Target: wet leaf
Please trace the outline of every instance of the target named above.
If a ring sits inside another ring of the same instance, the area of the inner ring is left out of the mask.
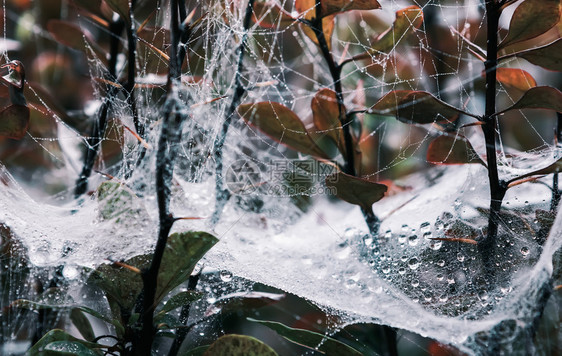
[[[121,323],[118,320],[109,318],[102,314],[88,307],[82,306],[79,307],[75,308],[71,311],[78,310],[85,313],[86,313],[95,317],[112,325],[116,327],[117,333],[122,336],[125,332],[125,330]]]
[[[335,20],[334,22],[335,15],[324,17],[323,16],[322,21],[323,33],[329,50],[331,50],[332,44],[332,37],[335,25]],[[303,31],[312,41],[318,45],[319,42],[315,33],[311,28],[303,24],[300,25]]]
[[[93,14],[102,18],[106,18],[102,10],[101,9],[102,0],[72,0],[72,1],[76,6]]]
[[[28,130],[30,116],[30,112],[28,106],[18,105],[11,105],[0,112],[0,137],[10,138],[20,140],[25,136]]]
[[[77,341],[57,341],[47,344],[40,355],[47,356],[99,356],[102,354],[93,350],[82,343]]]
[[[383,198],[387,190],[387,186],[382,184],[376,183],[362,178],[349,175],[342,172],[339,172],[326,177],[326,186],[335,189],[336,195],[339,198],[349,203],[360,206],[364,209],[370,209],[373,204]]]
[[[277,353],[270,347],[261,341],[250,336],[231,334],[229,335],[225,335],[219,338],[213,343],[209,347],[203,354],[205,356],[277,356]]]
[[[508,34],[500,44],[499,47],[500,48],[536,37],[546,32],[557,24],[560,18],[560,0],[525,0],[516,9],[511,19]]]
[[[451,122],[457,119],[461,111],[450,105],[438,99],[428,92],[420,91],[396,90],[387,94],[376,103],[372,108],[372,112],[382,115],[390,115],[395,116],[400,121],[407,123],[429,124],[436,122]]]
[[[200,299],[204,295],[200,292],[189,290],[187,291],[181,292],[171,297],[164,305],[160,313],[166,313],[175,309],[191,303]]]
[[[128,311],[132,310],[139,294],[143,287],[141,275],[133,272],[128,269],[120,267],[115,267],[109,264],[102,264],[93,271],[89,278],[88,283],[92,283],[97,286],[105,292],[107,298],[110,303],[115,303],[119,306],[119,310]],[[149,266],[151,259],[151,255],[139,255],[125,261],[126,264],[137,267],[141,270]],[[112,316],[117,319],[122,324],[121,314]]]
[[[542,67],[549,70],[561,72],[562,70],[562,38],[561,38],[547,45],[523,51],[514,54],[519,57],[523,58],[531,63]]]
[[[556,213],[555,212],[539,209],[538,208],[535,212],[536,218],[542,228],[546,228],[549,232],[550,231],[556,217]]]
[[[321,3],[323,16],[326,16],[352,10],[370,10],[382,8],[381,7],[377,0],[322,0]]]
[[[210,234],[205,232],[189,231],[190,232],[176,233],[169,235],[158,276],[158,280],[155,301],[156,305],[173,289],[188,279],[192,272],[196,264],[205,254],[208,250],[218,242],[217,238]]]
[[[500,112],[500,114],[511,110],[528,109],[545,109],[557,111],[562,113],[562,92],[556,88],[545,86],[538,86],[530,89],[512,106]]]
[[[94,51],[96,57],[104,59],[106,58],[106,53],[97,45],[95,40],[88,34],[82,31],[82,29],[77,25],[67,21],[55,19],[51,19],[47,24],[47,29],[56,41],[68,47],[82,52],[89,56],[90,52],[90,49]]]
[[[138,212],[140,201],[129,188],[117,182],[109,181],[108,182],[104,182],[98,187],[96,192],[97,196],[99,209],[98,212],[100,217],[105,220],[108,220],[117,218],[118,222],[120,217],[126,218],[135,218]]]
[[[87,348],[99,348],[102,346],[96,343],[93,343],[78,339],[70,335],[64,331],[59,329],[53,329],[48,332],[31,348],[27,351],[26,355],[31,356],[39,356],[44,355],[43,350],[50,344],[54,342],[60,341],[75,342],[79,343]]]
[[[513,68],[497,68],[496,73],[497,81],[503,84],[520,90],[525,91],[533,87],[538,86],[535,80],[531,74],[521,69]],[[482,74],[485,76],[485,73]]]
[[[259,308],[279,302],[285,297],[285,294],[279,294],[271,293],[250,291],[252,292],[237,292],[226,295],[219,298],[209,307],[205,313],[206,316],[213,315],[222,312],[237,312],[235,311],[250,309],[250,310]]]
[[[396,18],[393,24],[389,29],[378,36],[371,44],[371,48],[365,53],[354,57],[355,60],[366,59],[371,57],[371,55],[382,53],[389,53],[396,45],[405,40],[408,35],[417,29],[420,28],[423,23],[423,13],[420,7],[414,6],[410,6],[397,11],[396,12]]]
[[[202,356],[206,352],[210,345],[201,345],[203,346],[199,346],[187,351],[181,354],[181,356]]]
[[[253,14],[252,18],[255,23],[262,27],[266,28],[283,29],[289,26],[295,22],[294,18],[274,0],[264,1],[265,2],[259,1],[254,3],[253,8]]]
[[[335,339],[329,337],[325,335],[302,329],[295,329],[278,322],[259,320],[248,318],[248,320],[259,323],[273,330],[286,339],[294,343],[314,350],[318,350],[328,356],[339,356],[343,355],[350,356],[361,356],[362,353],[348,345]]]
[[[336,94],[333,90],[325,88],[317,92],[311,102],[311,107],[313,115],[313,120],[315,127],[320,131],[320,134],[325,134],[337,145],[341,153],[345,156],[345,145],[340,118],[340,112]],[[345,108],[341,109],[345,112]]]
[[[240,105],[237,109],[238,114],[249,124],[255,127],[274,140],[299,152],[316,157],[325,158],[329,158],[312,139],[298,116],[288,108],[276,102],[260,102],[258,103]]]
[[[86,316],[83,311],[77,308],[73,308],[70,313],[70,319],[75,327],[76,327],[85,340],[90,341],[94,341],[95,337],[95,334],[92,327],[90,322]]]
[[[381,6],[377,0],[321,0],[321,16],[324,17],[341,13],[353,10],[372,10],[381,8]],[[316,15],[316,0],[295,0],[295,8],[301,13],[306,13],[307,18],[314,18]]]
[[[483,161],[466,138],[460,135],[454,136],[444,135],[436,138],[431,142],[428,148],[426,158],[427,161],[434,164],[444,164],[448,165],[457,164],[478,163],[485,165]]]

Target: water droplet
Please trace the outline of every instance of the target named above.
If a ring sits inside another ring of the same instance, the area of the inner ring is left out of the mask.
[[[438,260],[436,264],[441,267],[445,266],[445,261],[443,260]]]
[[[437,280],[439,281],[443,281],[444,277],[442,274],[438,274],[436,277]]]
[[[381,270],[384,274],[386,274],[390,273],[390,266],[386,265],[387,266],[383,266]]]
[[[406,262],[408,258],[408,256],[404,255],[402,255],[400,259],[402,262]]]
[[[478,296],[481,301],[487,301],[489,296],[486,290],[482,290],[478,292]]]
[[[363,243],[368,247],[372,246],[374,242],[374,240],[370,234],[367,234],[363,236]]]
[[[411,282],[411,286],[415,288],[417,288],[419,285],[419,280],[415,279],[417,280],[414,280]]]
[[[79,271],[75,266],[67,265],[63,268],[63,269],[62,273],[65,278],[71,280],[75,278],[79,275]]]
[[[460,262],[464,262],[465,258],[465,257],[460,251],[457,255],[457,260]]]
[[[407,224],[403,224],[401,228],[402,233],[406,233],[409,232],[409,228]]]
[[[386,239],[390,239],[392,236],[392,229],[391,231],[390,229],[386,231],[384,236]]]
[[[525,246],[520,249],[521,254],[525,257],[529,254],[530,251],[528,247]]]
[[[440,301],[438,302],[446,302],[448,300],[448,296],[446,295],[441,295],[438,300]]]
[[[442,247],[442,241],[438,240],[431,240],[430,244],[429,245],[430,249],[437,251],[438,250]]]
[[[419,239],[417,235],[411,235],[408,239],[408,243],[410,246],[414,246],[418,245],[419,241]]]
[[[345,242],[343,243],[342,243],[337,246],[336,257],[336,258],[340,259],[344,259],[348,258],[351,253],[352,250],[350,246]]]
[[[408,261],[408,265],[410,269],[414,270],[418,268],[420,264],[419,260],[415,257],[413,257]]]
[[[224,282],[229,282],[231,281],[233,276],[231,272],[224,270],[220,272],[220,279]]]
[[[423,234],[423,238],[427,240],[431,240],[433,236],[431,231],[427,231],[429,232],[424,232]]]
[[[428,232],[430,232],[431,228],[431,224],[428,222],[423,222],[420,226],[420,232],[422,232],[424,234]]]
[[[398,271],[398,272],[400,275],[404,275],[406,272],[405,268],[404,267],[400,267]]]

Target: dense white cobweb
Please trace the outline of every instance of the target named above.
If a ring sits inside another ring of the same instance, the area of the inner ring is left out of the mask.
[[[233,194],[215,227],[209,219],[177,221],[174,231],[205,230],[215,233],[220,241],[205,258],[205,266],[228,271],[240,277],[270,285],[305,298],[342,317],[345,322],[374,322],[401,328],[457,346],[466,352],[478,354],[493,342],[501,343],[507,353],[524,352],[547,285],[553,274],[553,258],[560,253],[562,219],[558,216],[546,241],[538,235],[541,225],[536,210],[549,211],[551,176],[516,187],[506,195],[495,261],[498,273],[491,279],[483,274],[476,244],[434,240],[447,237],[479,238],[485,234],[489,196],[486,171],[481,165],[425,168],[424,151],[437,130],[429,126],[409,126],[388,118],[374,118],[368,124],[377,140],[377,165],[367,174],[375,178],[423,167],[423,171],[398,181],[392,195],[375,204],[374,211],[382,220],[379,236],[370,236],[359,208],[326,196],[321,166],[271,140],[235,117],[224,146],[224,177]],[[16,179],[2,167],[0,191],[0,222],[9,227],[27,249],[31,263],[38,267],[63,266],[62,275],[77,279],[79,266],[93,267],[108,260],[119,260],[152,250],[157,234],[157,210],[154,191],[155,149],[160,127],[159,102],[153,98],[164,93],[161,89],[139,89],[140,115],[148,129],[146,156],[130,175],[142,147],[127,131],[119,138],[124,153],[122,162],[97,169],[114,177],[130,194],[120,217],[103,217],[106,201],[89,195],[80,204],[69,198],[81,167],[80,153],[87,140],[55,115],[61,150],[53,153],[62,164],[46,174],[45,181],[62,180],[68,188],[54,196],[33,197],[36,191]],[[483,11],[479,1],[391,1],[380,1],[384,10],[349,13],[338,18],[333,46],[335,58],[364,50],[371,38],[391,24],[394,11],[414,3],[422,7],[425,14],[454,40],[450,54],[428,42],[427,23],[413,34],[414,41],[398,43],[389,56],[376,57],[370,71],[362,69],[365,63],[349,64],[343,76],[345,102],[352,108],[364,94],[368,105],[392,89],[426,90],[480,115],[484,98],[475,90],[483,65],[464,49],[465,41],[449,33],[449,25],[460,31],[473,25],[481,31]],[[233,9],[225,8],[222,1],[202,3],[207,15],[187,52],[192,60],[204,57],[193,70],[204,77],[198,84],[186,80],[180,91],[196,101],[185,103],[189,114],[175,171],[171,211],[178,217],[211,217],[215,207],[215,180],[212,150],[232,97],[245,5],[240,0]],[[243,102],[278,101],[294,110],[310,126],[310,101],[318,89],[331,86],[330,75],[318,49],[295,24],[283,30],[251,27],[244,60],[243,81],[249,91]],[[550,162],[558,155],[546,133],[532,128],[540,143],[516,169],[530,168],[539,157]],[[112,98],[112,116],[133,128],[128,102],[124,97]],[[91,54],[88,59],[91,77],[104,77],[103,64]],[[92,107],[99,106],[106,84],[95,81],[97,97]],[[140,66],[137,80],[153,82],[155,78]],[[89,183],[92,190],[108,178],[95,173]],[[502,101],[513,101],[510,92],[502,88]],[[507,167],[513,160],[502,151],[500,159]],[[163,9],[155,16],[168,24],[167,12]],[[364,82],[365,94],[355,91],[359,79]],[[537,352],[548,353],[552,345],[539,345]],[[477,148],[478,134],[469,136]],[[397,71],[398,66],[408,67],[409,71]],[[504,168],[506,178],[514,169]],[[205,103],[222,95],[225,99]],[[44,138],[34,137],[39,146]],[[92,24],[82,19],[83,27]],[[381,28],[369,28],[373,22]]]

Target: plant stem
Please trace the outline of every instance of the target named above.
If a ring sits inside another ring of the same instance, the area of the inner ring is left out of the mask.
[[[225,205],[231,196],[230,192],[224,187],[223,174],[223,148],[234,113],[242,98],[247,91],[242,82],[242,76],[243,64],[245,53],[245,49],[253,8],[254,0],[249,0],[246,9],[243,25],[243,33],[239,47],[238,60],[235,78],[235,85],[234,92],[231,103],[226,111],[225,116],[221,130],[214,143],[215,174],[216,186],[215,209],[211,221],[211,225],[217,225]]]
[[[553,179],[552,192],[552,196],[550,210],[554,212],[556,209],[560,201],[562,193],[559,188],[559,173],[558,171],[554,173]],[[562,114],[557,112],[557,121],[555,131],[555,144],[557,148],[559,144],[562,140]]]
[[[167,356],[177,356],[177,355],[182,344],[190,330],[190,328],[178,328],[176,331],[176,336],[174,340],[170,350]],[[180,313],[179,320],[182,325],[186,326],[189,319],[189,316],[191,304],[189,303],[184,305],[181,309]],[[200,278],[201,272],[196,274],[189,277],[188,286],[187,285],[188,290],[195,290],[198,282]]]
[[[486,146],[487,163],[490,191],[490,208],[488,222],[488,230],[486,238],[477,245],[482,258],[486,275],[490,277],[494,276],[495,270],[493,261],[495,254],[495,249],[498,230],[499,213],[507,188],[506,182],[500,181],[498,172],[496,152],[496,133],[497,127],[495,115],[496,111],[496,70],[498,63],[497,57],[498,51],[498,39],[499,5],[491,0],[487,0],[486,5],[487,29],[487,57],[485,62],[486,82],[486,95],[485,114],[483,118],[484,125],[482,125]]]
[[[163,110],[164,115],[161,134],[159,139],[156,160],[156,191],[159,215],[159,234],[150,267],[142,273],[143,287],[143,294],[141,320],[142,328],[133,343],[133,355],[150,356],[152,344],[156,330],[153,324],[154,310],[158,272],[161,264],[169,234],[175,220],[169,210],[171,191],[171,185],[175,160],[178,154],[178,147],[182,134],[182,126],[186,114],[181,110],[184,106],[177,97],[175,86],[181,74],[178,58],[178,47],[181,34],[178,18],[178,0],[170,0],[171,12],[171,35],[170,66],[168,74],[168,91]]]
[[[79,177],[76,182],[75,193],[75,198],[78,198],[86,192],[88,188],[88,180],[90,176],[99,151],[102,139],[105,134],[109,109],[111,102],[117,93],[117,88],[110,86],[105,100],[102,104],[99,110],[99,119],[93,125],[87,143],[85,154],[83,167]],[[120,36],[124,26],[124,22],[120,19],[110,23],[110,56],[108,66],[109,76],[111,81],[115,81],[116,75],[116,68]]]
[[[144,126],[140,123],[136,99],[135,87],[136,69],[136,50],[137,38],[134,20],[134,11],[136,0],[131,0],[129,16],[130,18],[130,25],[126,29],[128,45],[128,65],[127,80],[125,88],[127,96],[127,102],[131,109],[135,128],[140,137],[144,138]]]
[[[308,23],[309,27],[313,30],[317,39],[322,54],[328,65],[337,99],[339,113],[340,123],[342,127],[345,149],[346,150],[344,172],[349,175],[356,176],[355,163],[355,152],[351,130],[350,120],[353,116],[345,110],[341,78],[342,65],[337,65],[330,51],[327,40],[324,34],[321,9],[321,0],[316,0],[316,11],[315,18]],[[362,208],[362,213],[370,232],[374,236],[378,235],[380,221],[377,216],[373,213],[372,209],[366,209]]]

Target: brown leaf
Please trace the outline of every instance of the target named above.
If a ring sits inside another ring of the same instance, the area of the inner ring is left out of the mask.
[[[0,112],[0,137],[10,138],[19,140],[23,138],[27,132],[30,118],[30,112],[28,106],[18,105],[11,105]]]
[[[460,135],[455,137],[447,135],[443,135],[438,137],[431,142],[428,148],[426,158],[427,161],[434,164],[441,164],[450,165],[457,164],[478,163],[486,165],[476,152],[468,140],[464,137]]]
[[[303,123],[295,113],[280,103],[272,102],[260,102],[240,105],[237,109],[238,114],[249,124],[255,127],[274,140],[302,153],[322,158],[328,158],[321,148],[317,146],[310,136]]]
[[[311,105],[313,116],[313,121],[316,128],[321,131],[322,134],[326,134],[338,147],[341,153],[345,156],[345,144],[343,136],[343,132],[340,119],[340,111],[335,92],[333,90],[325,88],[317,92],[312,100]],[[345,107],[341,109],[345,111]]]
[[[370,10],[382,8],[381,7],[377,0],[321,0],[322,11],[322,15],[325,16],[336,14],[352,10]]]
[[[512,110],[525,109],[545,109],[557,111],[562,113],[562,92],[555,88],[547,86],[540,86],[529,89],[515,104],[508,108],[501,111],[499,114]]]
[[[329,50],[331,48],[331,41],[335,25],[334,19],[335,15],[324,17],[323,16],[322,23],[324,36]],[[319,44],[315,32],[308,26],[301,24],[301,27],[303,31],[314,43]]]
[[[252,20],[260,26],[266,28],[284,29],[296,21],[293,17],[274,0],[269,1],[261,2],[255,2],[253,6],[253,13]]]
[[[335,195],[339,198],[351,204],[358,205],[364,209],[369,210],[373,204],[383,198],[387,190],[387,186],[382,184],[370,181],[359,177],[355,177],[342,172],[338,172],[326,177],[326,186],[335,189]]]
[[[375,104],[372,108],[372,112],[382,115],[395,116],[400,121],[407,123],[429,124],[436,122],[450,122],[456,120],[461,112],[460,110],[438,99],[428,92],[420,91],[397,90],[388,93]]]
[[[537,84],[535,80],[531,74],[521,69],[513,68],[497,68],[496,73],[497,81],[505,85],[524,91],[536,86]],[[483,77],[486,74],[483,72]]]
[[[86,55],[90,54],[90,48],[93,50],[97,57],[106,60],[106,53],[99,47],[91,36],[91,35],[85,32],[77,25],[67,21],[55,19],[51,19],[47,24],[47,29],[56,41],[68,47],[85,53]]]
[[[122,19],[124,21],[128,23],[130,22],[129,9],[129,1],[131,0],[105,0],[105,1],[110,8],[118,14]]]
[[[500,44],[498,48],[503,48],[509,45],[534,38],[546,32],[557,24],[560,18],[560,0],[526,0],[517,7],[511,19],[508,34]]]
[[[549,70],[561,72],[562,70],[562,38],[561,38],[547,45],[515,53],[516,56],[523,58],[531,63],[542,67]]]

